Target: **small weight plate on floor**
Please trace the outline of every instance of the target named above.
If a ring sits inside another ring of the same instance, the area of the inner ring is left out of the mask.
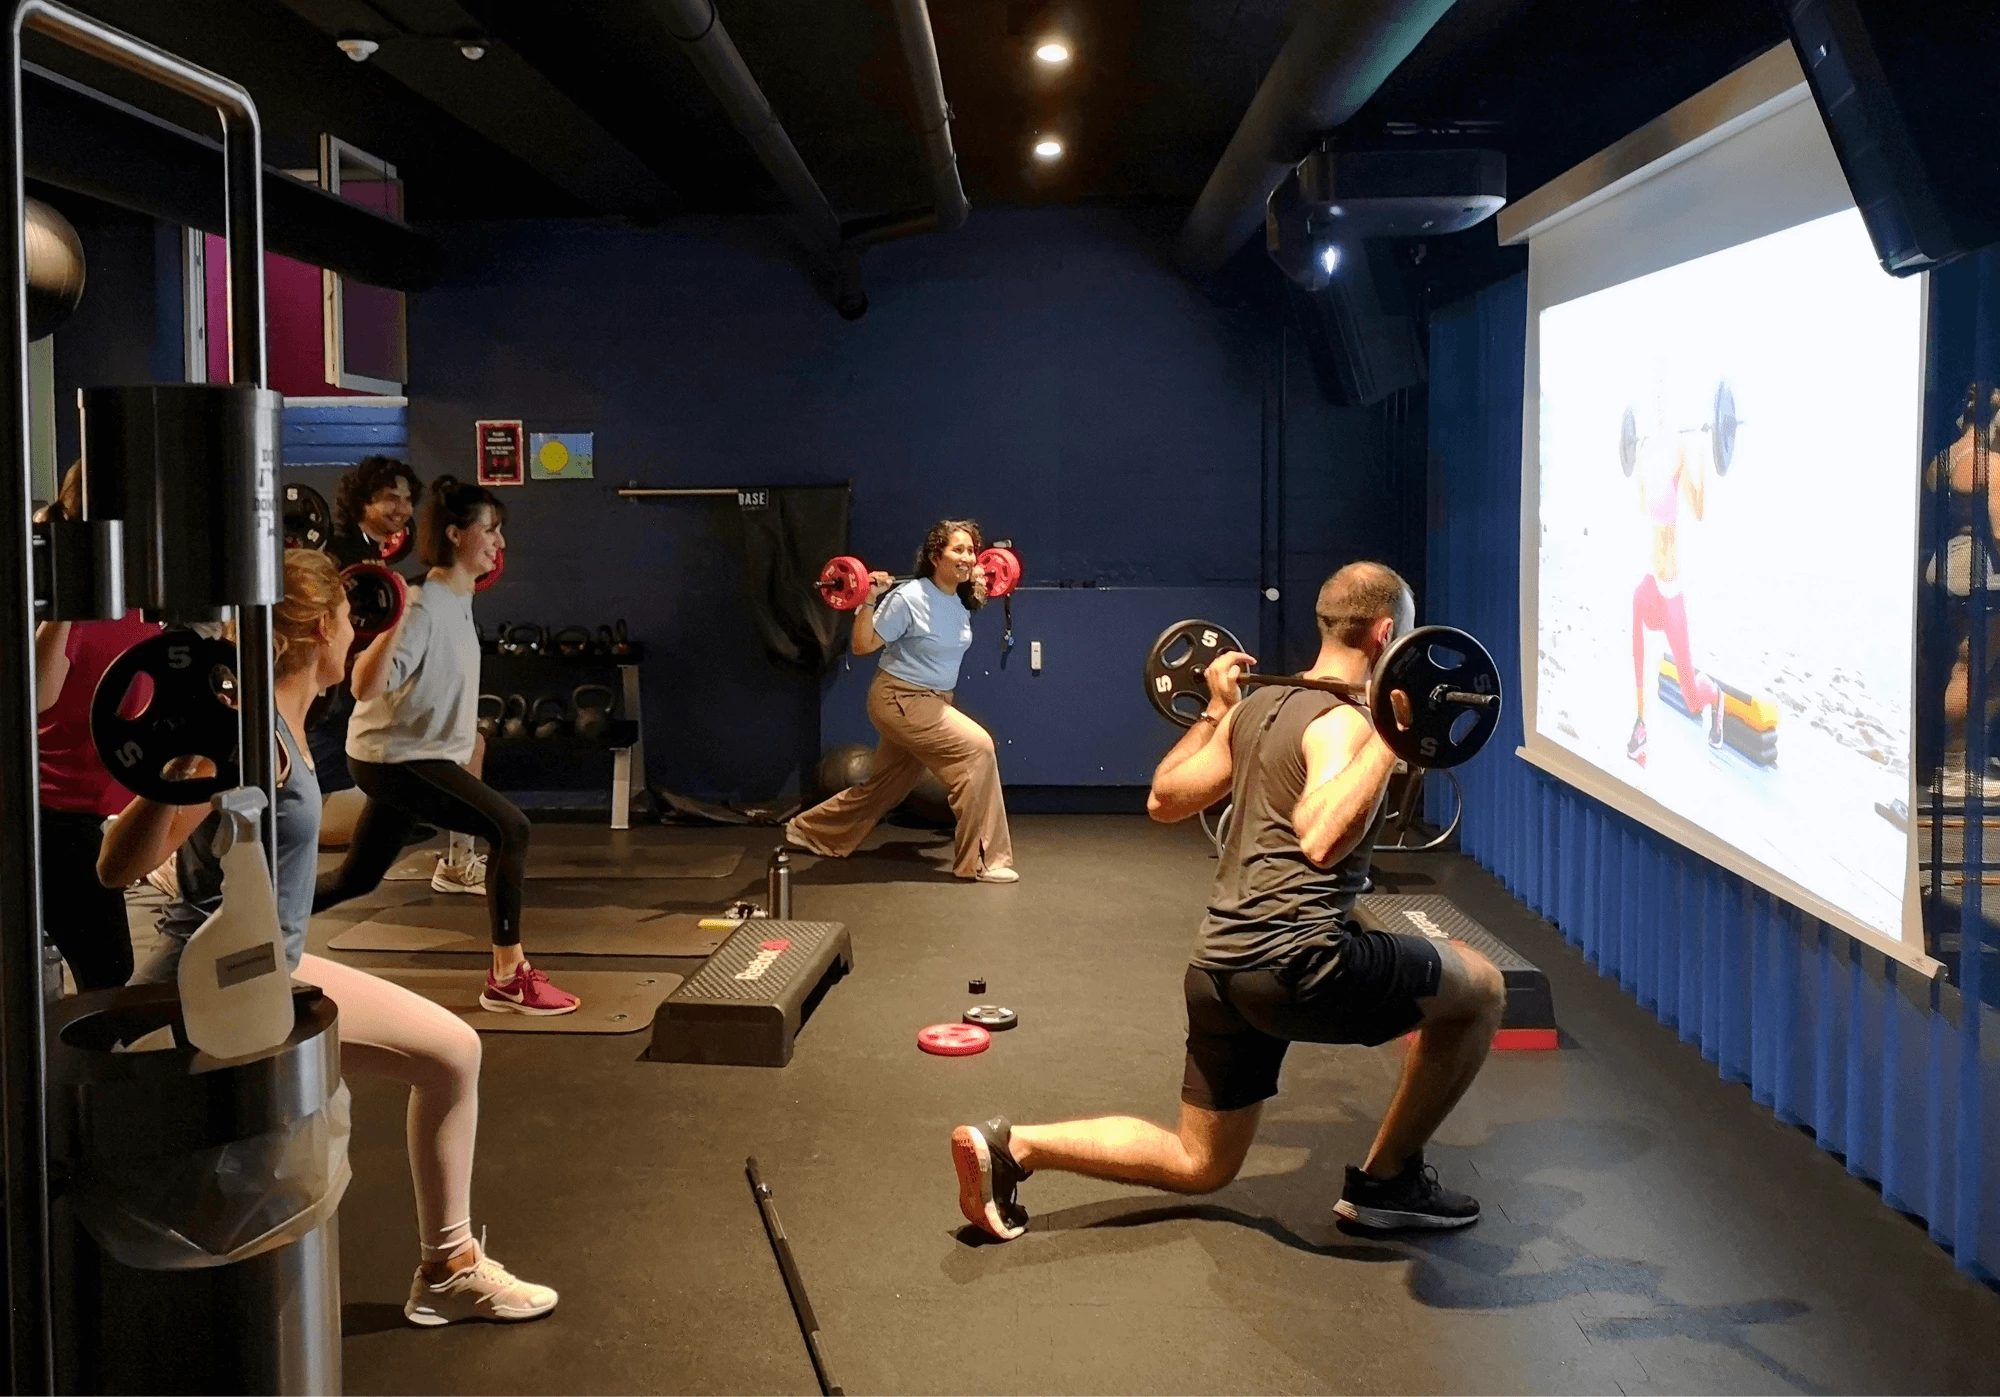
[[[1013,1009],[991,1004],[977,1004],[967,1008],[962,1017],[964,1023],[979,1026],[993,1032],[1003,1031],[1015,1027],[1019,1017]]]
[[[929,1054],[954,1057],[974,1055],[985,1051],[990,1044],[991,1036],[987,1029],[968,1023],[931,1024],[918,1032],[917,1041],[921,1050]]]

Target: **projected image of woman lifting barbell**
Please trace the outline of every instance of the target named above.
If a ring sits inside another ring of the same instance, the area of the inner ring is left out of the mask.
[[[1622,461],[1634,483],[1640,512],[1649,528],[1650,552],[1648,566],[1633,594],[1632,645],[1635,692],[1635,719],[1625,753],[1642,768],[1647,761],[1647,632],[1664,633],[1687,712],[1701,718],[1712,750],[1724,743],[1723,695],[1713,681],[1695,667],[1689,636],[1678,534],[1683,503],[1697,523],[1705,516],[1708,443],[1700,439],[1701,428],[1677,430],[1670,424],[1664,392],[1654,393],[1647,430],[1640,434],[1628,408],[1620,444]],[[1696,436],[1696,448],[1689,447],[1689,436]]]
[[[946,519],[931,527],[917,555],[913,578],[900,583],[882,571],[870,574],[868,596],[856,607],[852,649],[855,655],[884,654],[868,697],[868,714],[880,737],[868,778],[795,817],[784,829],[788,845],[830,858],[852,855],[878,822],[913,790],[928,769],[944,783],[956,824],[954,874],[963,879],[994,883],[1018,882],[993,740],[986,730],[953,706],[961,661],[972,640],[971,616],[988,598],[988,575],[981,565],[982,535],[972,519]],[[845,599],[824,588],[830,605]]]

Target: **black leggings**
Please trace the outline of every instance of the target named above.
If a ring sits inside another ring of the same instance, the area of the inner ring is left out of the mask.
[[[44,935],[59,948],[81,990],[122,987],[134,971],[134,957],[123,889],[106,888],[97,879],[96,866],[101,846],[103,817],[92,813],[56,810],[43,806],[40,811],[40,862]]]
[[[486,892],[493,945],[519,944],[525,866],[531,829],[528,819],[517,807],[461,766],[440,760],[377,764],[348,757],[354,780],[368,797],[342,865],[318,878],[313,904],[314,913],[373,891],[401,853],[412,827],[421,822],[484,839],[490,847]]]

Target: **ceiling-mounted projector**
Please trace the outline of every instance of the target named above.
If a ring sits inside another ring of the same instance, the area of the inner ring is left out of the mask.
[[[1471,228],[1497,212],[1506,203],[1506,160],[1502,152],[1476,149],[1338,151],[1323,145],[1303,159],[1266,200],[1266,250],[1290,278],[1315,290],[1326,285],[1346,256],[1324,257],[1325,248],[1353,247],[1367,239],[1412,239],[1442,236]]]

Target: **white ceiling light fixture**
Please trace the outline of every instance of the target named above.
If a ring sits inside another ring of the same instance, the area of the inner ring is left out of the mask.
[[[487,46],[483,40],[474,38],[465,38],[458,42],[458,50],[466,60],[476,62],[483,58],[487,52]]]
[[[1337,269],[1340,262],[1340,250],[1337,245],[1329,243],[1322,247],[1319,254],[1319,261],[1324,273],[1331,277]]]
[[[366,61],[381,48],[379,42],[362,36],[352,35],[344,35],[337,39],[337,46],[352,62],[359,63]]]
[[[1037,139],[1032,149],[1036,158],[1044,162],[1052,162],[1061,158],[1065,152],[1064,144],[1060,139],[1052,136],[1044,136]]]
[[[1041,62],[1052,67],[1068,64],[1072,56],[1072,51],[1067,43],[1059,39],[1048,39],[1038,45],[1034,51],[1034,56]]]

